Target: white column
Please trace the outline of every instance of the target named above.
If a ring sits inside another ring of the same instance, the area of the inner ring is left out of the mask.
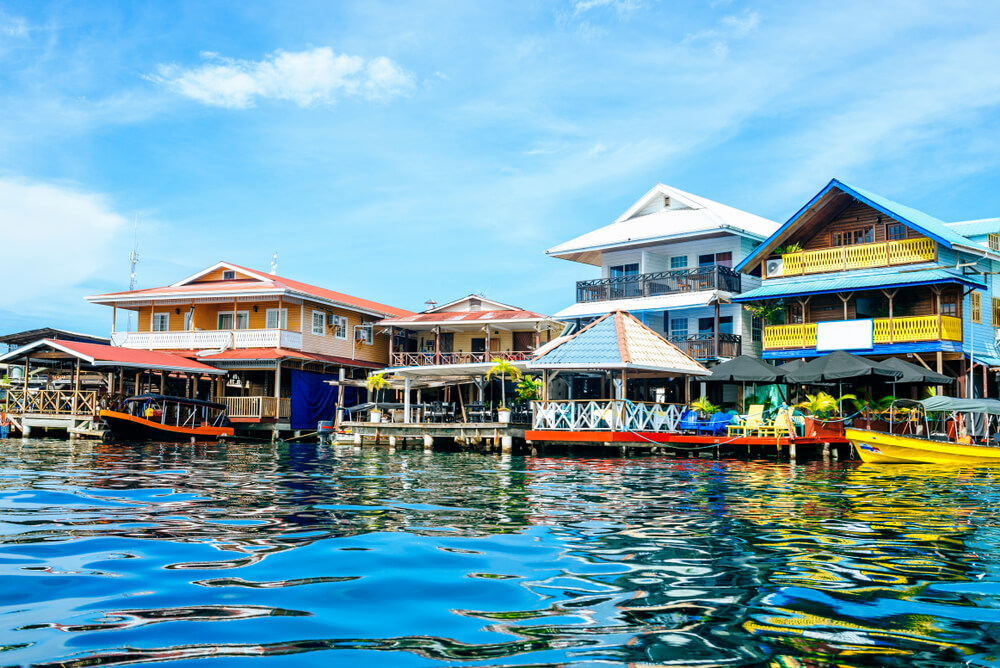
[[[408,375],[404,377],[404,422],[408,424],[411,423],[411,413],[410,390],[410,384],[411,380]]]

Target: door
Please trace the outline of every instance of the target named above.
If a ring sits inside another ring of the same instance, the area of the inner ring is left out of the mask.
[[[609,275],[612,280],[611,291],[611,297],[616,298],[631,297],[638,296],[641,291],[640,281],[631,278],[639,275],[639,263],[626,264],[611,266],[609,268]]]
[[[513,332],[513,350],[517,352],[528,351],[534,348],[534,332]]]
[[[485,338],[472,338],[471,341],[471,352],[476,353],[482,353],[486,352]]]

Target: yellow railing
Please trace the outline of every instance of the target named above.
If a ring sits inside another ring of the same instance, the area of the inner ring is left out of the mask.
[[[944,340],[962,341],[962,323],[960,318],[948,316],[929,315],[893,318],[880,318],[874,319],[873,343],[878,344]],[[805,324],[780,325],[765,327],[763,345],[764,349],[791,349],[816,347],[816,323]]]
[[[782,276],[787,276],[887,266],[935,260],[935,242],[927,237],[918,239],[900,240],[877,243],[853,245],[814,251],[805,251],[782,254]]]

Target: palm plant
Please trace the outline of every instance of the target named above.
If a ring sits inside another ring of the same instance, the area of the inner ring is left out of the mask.
[[[521,379],[516,388],[516,396],[521,401],[531,401],[539,399],[541,395],[542,385],[542,381],[525,375]]]
[[[890,395],[877,399],[873,398],[868,392],[862,391],[859,398],[850,398],[851,402],[859,412],[867,412],[879,415],[887,413],[896,399],[896,397]],[[845,395],[847,398],[851,395]]]
[[[512,381],[516,381],[520,380],[523,374],[519,369],[508,360],[497,357],[492,360],[493,366],[488,372],[486,376],[488,381],[494,375],[499,375],[501,379],[501,392],[502,396],[501,403],[501,407],[506,407],[505,392],[505,378],[509,376]]]
[[[827,419],[841,412],[841,405],[843,401],[855,400],[856,396],[852,394],[846,394],[836,398],[825,392],[820,391],[815,395],[806,394],[808,400],[795,405],[796,408],[802,408],[808,410],[810,414],[820,419]]]
[[[720,411],[720,407],[710,402],[707,397],[703,396],[691,403],[691,408],[706,416],[711,415]]]
[[[390,385],[389,381],[385,378],[384,373],[371,374],[366,380],[365,385],[369,392],[374,394],[376,408],[379,402],[379,397],[381,392],[389,387]]]

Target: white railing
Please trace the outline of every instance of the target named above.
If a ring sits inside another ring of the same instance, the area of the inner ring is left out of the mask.
[[[628,401],[599,401],[581,400],[577,401],[533,401],[533,430],[641,432],[678,432],[678,424],[685,407],[673,404],[640,403]]]
[[[227,417],[234,418],[244,418],[265,419],[288,418],[290,414],[290,399],[260,396],[251,396],[247,397],[220,397],[215,400],[226,405]]]
[[[118,332],[113,335],[113,344],[120,347],[139,349],[166,349],[189,350],[235,348],[239,349],[280,347],[294,349],[302,349],[302,333],[277,329],[244,329],[235,330],[174,331],[170,332]]]

